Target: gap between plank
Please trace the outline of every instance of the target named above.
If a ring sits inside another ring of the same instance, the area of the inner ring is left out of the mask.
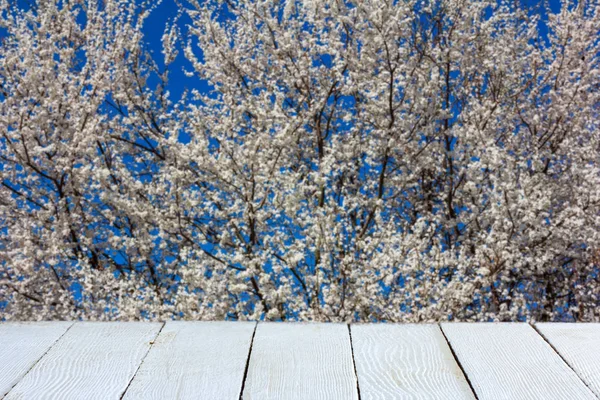
[[[39,362],[58,342],[75,324],[75,322],[73,322],[58,338],[54,341],[42,355],[42,356],[38,358],[21,378],[7,391],[5,395],[0,398],[0,399],[4,399],[14,388],[18,383],[22,381],[25,377]]]
[[[461,370],[476,400],[478,400],[478,396],[467,373],[466,372],[454,350],[443,329],[440,323],[437,324],[447,344],[450,349],[453,356],[457,364]]]
[[[250,360],[252,352],[253,343],[255,336],[258,324],[258,322],[256,322],[251,339],[250,345],[247,358],[243,377],[242,382],[239,398],[239,400],[243,400],[243,394],[248,373]]]
[[[565,363],[569,369],[571,369],[580,380],[597,399],[599,397],[594,392],[582,378],[573,367],[560,353],[555,347],[541,331],[532,323],[528,323],[533,329],[551,348],[561,359]]]
[[[357,372],[353,346],[351,330],[351,325],[347,324],[349,336],[350,343],[351,347],[351,351],[353,366],[354,371],[356,380],[356,386],[358,398],[358,400],[361,400],[361,394],[359,384],[358,376]]]
[[[135,378],[142,365],[145,360],[145,359],[154,345],[158,337],[166,324],[166,322],[162,322],[162,324],[160,328],[154,338],[150,343],[150,345],[147,351],[142,358],[141,362],[140,363],[132,376],[125,389],[119,398],[119,400],[122,400],[127,392],[127,391]]]

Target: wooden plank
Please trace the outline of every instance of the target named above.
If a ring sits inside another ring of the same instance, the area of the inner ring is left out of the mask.
[[[0,398],[2,398],[29,370],[46,352],[67,330],[74,323],[70,322],[9,322],[0,324],[0,376]]]
[[[437,325],[360,324],[351,326],[352,345],[362,399],[406,399],[410,398],[433,399],[474,399],[474,396],[441,331]]]
[[[540,323],[535,326],[543,336],[563,358],[594,393],[600,398],[600,323]]]
[[[493,399],[545,399],[597,399],[594,395],[543,338],[529,324],[502,323],[474,324],[470,323],[447,323],[440,325],[480,400]]]
[[[46,354],[16,386],[6,396],[5,400],[16,399],[119,399],[145,356],[162,325],[157,323],[131,322],[81,322],[74,325]]]
[[[123,399],[195,399],[200,397],[207,399],[239,399],[252,338],[256,324],[252,322],[181,322],[167,322],[141,366],[126,393]]]
[[[255,334],[243,396],[244,400],[257,399],[261,400],[278,399],[284,400],[293,399],[332,399],[349,400],[358,398],[356,378],[354,372],[350,339],[347,324],[259,323]]]

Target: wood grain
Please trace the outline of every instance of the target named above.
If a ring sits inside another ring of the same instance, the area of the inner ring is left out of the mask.
[[[540,323],[535,326],[545,338],[563,358],[595,394],[600,398],[600,323]]]
[[[11,322],[0,324],[0,398],[6,394],[29,370],[59,338],[63,335],[72,324],[71,322]]]
[[[293,399],[311,400],[328,399],[350,400],[358,398],[356,378],[354,372],[349,334],[347,324],[260,323],[256,330],[243,397],[244,400],[257,399],[261,400],[278,399],[284,400]]]
[[[361,324],[351,326],[351,331],[354,356],[362,399],[474,399],[474,396],[439,327],[435,325]]]
[[[112,322],[76,322],[31,370],[6,396],[6,400],[15,399],[119,399],[130,381],[162,325],[157,323],[131,322],[126,323]]]
[[[515,400],[520,399],[574,399],[583,400],[596,398],[593,394],[543,338],[529,324],[502,323],[472,324],[468,323],[446,323],[441,326],[480,400],[495,399]]]
[[[239,399],[241,389],[252,337],[256,323],[252,322],[167,322],[141,366],[126,393],[123,399],[215,399]]]

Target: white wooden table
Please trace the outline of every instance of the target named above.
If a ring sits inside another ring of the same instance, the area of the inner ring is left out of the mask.
[[[438,325],[371,324],[367,325],[231,322],[178,322],[156,323],[128,322],[12,322],[0,324],[0,399],[232,399],[341,399],[600,399],[600,324],[483,324],[449,323]]]

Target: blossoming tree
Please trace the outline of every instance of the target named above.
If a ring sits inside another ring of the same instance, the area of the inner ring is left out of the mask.
[[[4,318],[245,319],[342,321],[535,320],[600,320],[600,147],[600,7],[596,2],[563,3],[559,12],[544,16],[511,2],[450,0],[363,1],[311,0],[192,1],[183,7],[180,21],[165,29],[162,60],[153,59],[145,50],[142,26],[151,6],[124,0],[39,1],[32,11],[20,11],[6,1],[2,3],[2,25],[7,32],[0,50],[0,222],[0,297]],[[210,83],[211,91],[193,91],[173,101],[168,94],[168,68],[178,56],[190,61],[189,77]]]

